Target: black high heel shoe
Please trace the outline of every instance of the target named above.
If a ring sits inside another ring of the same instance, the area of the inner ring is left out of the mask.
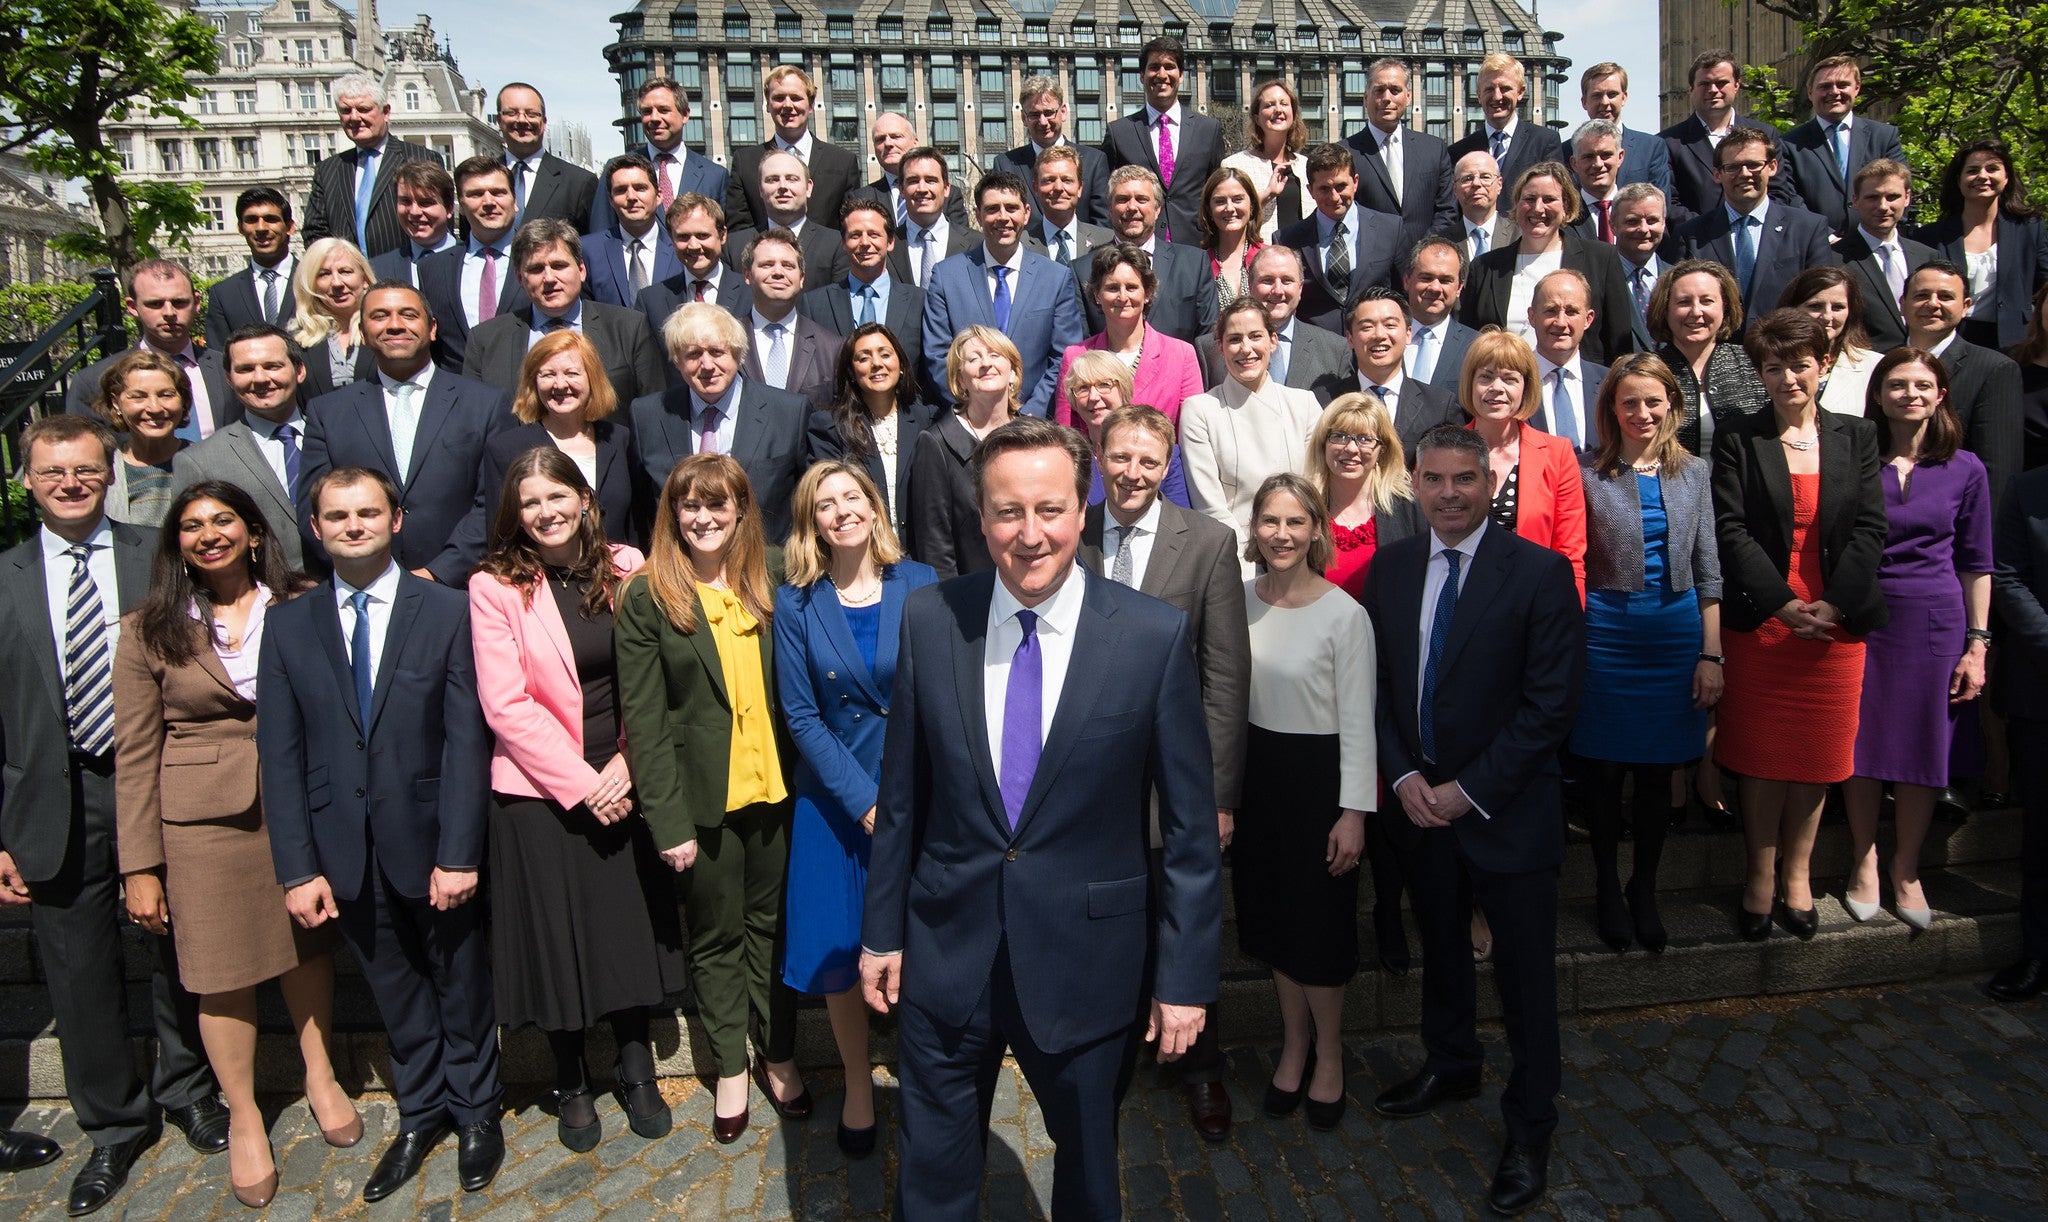
[[[1760,914],[1751,912],[1741,906],[1739,900],[1736,918],[1736,927],[1742,939],[1747,942],[1761,942],[1768,938],[1774,914],[1769,911]]]
[[[1780,898],[1774,905],[1777,920],[1787,931],[1801,941],[1810,941],[1815,937],[1818,927],[1817,907],[1810,907],[1803,910],[1793,909]]]
[[[1608,948],[1617,954],[1625,953],[1631,942],[1631,924],[1627,907],[1624,903],[1620,887],[1616,884],[1601,882],[1596,902],[1596,924],[1599,937]]]
[[[1633,922],[1635,937],[1648,953],[1661,954],[1667,949],[1668,935],[1658,909],[1654,887],[1639,887],[1637,879],[1632,878],[1626,887],[1624,893]]]
[[[1269,1081],[1262,1103],[1262,1110],[1268,1115],[1279,1119],[1291,1114],[1303,1103],[1308,1082],[1316,1062],[1312,1048],[1305,1061],[1299,1084],[1291,1091],[1283,1091]]]

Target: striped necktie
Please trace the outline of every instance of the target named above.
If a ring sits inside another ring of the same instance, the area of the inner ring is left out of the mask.
[[[78,752],[103,756],[113,748],[113,698],[109,642],[102,597],[89,569],[90,546],[80,543],[65,550],[74,562],[67,595],[65,643],[65,699],[71,744]]]

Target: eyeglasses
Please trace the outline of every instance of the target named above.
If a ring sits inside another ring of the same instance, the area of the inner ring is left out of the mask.
[[[39,468],[28,472],[33,480],[46,485],[61,485],[68,478],[88,486],[104,482],[110,474],[109,467],[98,465],[89,465],[70,468],[56,467]]]
[[[1748,161],[1733,163],[1725,163],[1720,166],[1721,172],[1733,175],[1753,175],[1762,174],[1773,162],[1767,161]]]
[[[1379,439],[1374,435],[1333,432],[1326,438],[1326,445],[1340,449],[1355,447],[1363,451],[1369,452],[1378,448],[1380,444]]]

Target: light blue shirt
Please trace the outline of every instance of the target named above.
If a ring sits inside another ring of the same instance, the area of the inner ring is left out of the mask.
[[[847,285],[850,297],[852,317],[858,322],[861,314],[861,296],[864,288],[872,288],[875,299],[873,310],[874,321],[886,322],[893,281],[885,266],[871,285],[864,285],[858,277],[849,275]]]
[[[692,452],[697,452],[698,436],[701,432],[704,414],[708,407],[714,408],[720,413],[715,431],[719,453],[730,454],[736,431],[736,408],[743,377],[736,375],[728,390],[720,399],[708,404],[693,390],[690,395],[691,409],[690,428]]]
[[[549,332],[549,322],[553,321],[537,307],[534,309],[534,323],[530,329],[528,343],[529,349]],[[568,329],[580,334],[582,333],[582,323],[581,298],[573,300],[569,310],[560,316]]]

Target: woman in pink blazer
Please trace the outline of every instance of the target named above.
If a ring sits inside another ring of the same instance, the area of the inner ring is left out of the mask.
[[[1131,402],[1154,407],[1177,424],[1182,401],[1203,391],[1199,358],[1194,346],[1153,329],[1145,320],[1158,286],[1149,255],[1138,247],[1119,243],[1096,250],[1089,289],[1105,319],[1105,331],[1065,349],[1053,410],[1055,421],[1077,428],[1065,390],[1069,365],[1083,351],[1106,351],[1121,358],[1133,370],[1134,394]]]
[[[671,1115],[657,1088],[649,1037],[649,1010],[684,983],[683,941],[673,885],[634,806],[628,760],[622,749],[612,646],[613,602],[625,578],[645,563],[641,552],[606,541],[602,512],[574,459],[544,444],[519,455],[507,470],[486,556],[469,586],[480,702],[496,739],[491,767],[490,892],[496,1015],[507,1027],[533,1023],[545,1031],[557,1063],[558,1138],[571,1150],[586,1152],[602,1137],[584,1059],[584,1032],[599,1016],[608,1016],[619,1049],[616,1082],[632,1129],[649,1140],[669,1132]]]

